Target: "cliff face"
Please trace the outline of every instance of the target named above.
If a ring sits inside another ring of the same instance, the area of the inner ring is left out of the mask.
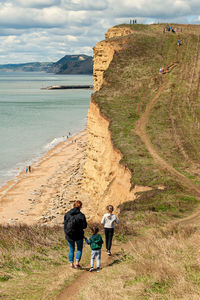
[[[133,33],[133,29],[132,29],[128,27],[113,27],[109,29],[105,35],[106,40],[107,39],[110,39],[114,37],[119,37],[128,35],[132,33]]]
[[[115,212],[118,212],[117,206],[124,202],[135,199],[135,193],[139,191],[150,190],[147,188],[137,186],[130,192],[131,185],[130,182],[131,176],[130,171],[120,164],[120,161],[122,157],[121,153],[112,146],[111,135],[109,129],[109,121],[102,116],[97,105],[91,101],[88,114],[88,123],[87,127],[88,137],[88,147],[86,152],[85,177],[83,185],[84,190],[87,194],[90,200],[90,215],[93,215],[92,219],[99,220],[102,215],[105,211],[105,207],[109,204],[115,205]],[[118,28],[118,34],[115,28],[111,28],[106,35],[106,40],[97,44],[94,48],[94,90],[97,91],[101,88],[102,84],[105,84],[103,77],[104,72],[108,67],[113,58],[115,51],[119,51],[122,47],[117,41],[109,40],[109,37],[126,35],[131,32],[122,28]]]
[[[94,88],[94,92],[98,91],[101,88],[102,84],[106,84],[106,83],[103,78],[103,74],[104,72],[108,67],[113,58],[114,53],[117,51],[121,50],[125,41],[126,40],[117,41],[111,38],[115,37],[119,37],[128,35],[134,32],[129,28],[114,27],[110,29],[109,29],[105,36],[106,40],[99,42],[93,49],[93,72]]]
[[[93,72],[94,88],[94,92],[98,91],[101,87],[103,83],[106,84],[103,79],[103,76],[104,72],[108,67],[113,58],[114,52],[120,50],[120,47],[116,42],[112,41],[108,42],[110,41],[104,40],[106,41],[99,42],[93,49]]]

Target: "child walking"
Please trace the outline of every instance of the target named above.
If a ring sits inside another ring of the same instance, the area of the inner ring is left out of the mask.
[[[104,226],[104,229],[106,241],[106,250],[108,255],[110,256],[111,254],[110,250],[111,250],[113,234],[114,234],[114,223],[119,224],[119,222],[116,216],[116,215],[113,214],[114,207],[112,205],[108,205],[106,208],[108,212],[109,213],[104,214],[103,218],[102,219],[101,224],[105,225]]]
[[[96,271],[99,272],[101,263],[101,250],[103,242],[102,238],[100,234],[98,234],[99,230],[100,229],[96,226],[93,226],[91,229],[93,235],[91,236],[89,240],[86,237],[85,239],[86,243],[91,246],[91,265],[90,272],[94,270],[94,266],[95,256],[96,258],[96,267],[97,265]]]

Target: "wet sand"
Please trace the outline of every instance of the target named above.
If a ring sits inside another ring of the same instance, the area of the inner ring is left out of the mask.
[[[66,211],[72,207],[74,201],[79,198],[83,169],[82,170],[85,160],[85,151],[87,144],[87,135],[86,131],[83,131],[78,134],[57,145],[54,149],[50,150],[45,156],[41,158],[37,164],[32,164],[32,173],[21,172],[15,179],[10,181],[0,189],[0,224],[14,224],[18,223],[35,224],[37,223],[42,224],[61,224],[63,221],[63,216]]]

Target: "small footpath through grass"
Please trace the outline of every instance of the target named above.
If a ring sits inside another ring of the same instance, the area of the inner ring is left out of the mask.
[[[121,225],[116,228],[113,251],[113,262],[102,269],[101,272],[92,276],[76,298],[78,300],[95,299],[99,300],[103,299],[108,300],[123,299],[138,300],[163,299],[161,300],[188,299],[200,299],[200,265],[199,256],[200,246],[199,242],[200,234],[200,226],[192,225],[181,226],[172,222],[171,210],[163,209],[159,209],[156,203],[148,203],[147,199],[143,198],[134,203],[121,204],[121,213],[119,217]],[[122,249],[119,251],[115,251],[116,245]],[[188,197],[185,202],[190,202]],[[153,205],[155,209],[152,210]]]
[[[75,279],[80,274],[69,269],[69,265],[67,256],[68,252],[68,247],[64,235],[63,228],[56,226],[52,227],[40,226],[15,225],[17,226],[0,226],[0,299],[7,300],[12,300],[55,299],[55,297],[59,292],[65,286]],[[89,256],[89,250],[86,246],[82,260],[83,264],[88,263]]]

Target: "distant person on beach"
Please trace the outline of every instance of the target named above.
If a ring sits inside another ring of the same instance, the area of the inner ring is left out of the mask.
[[[94,270],[94,266],[95,256],[96,258],[96,269],[97,273],[100,269],[101,261],[101,250],[103,242],[102,238],[100,234],[98,234],[99,230],[100,229],[96,226],[91,227],[92,235],[89,240],[85,237],[85,240],[88,245],[90,245],[91,249],[91,265],[90,272]]]
[[[26,173],[28,173],[28,167],[26,167]]]
[[[112,241],[114,233],[114,223],[119,224],[119,222],[115,214],[113,214],[114,207],[111,205],[106,206],[107,212],[103,217],[101,223],[102,224],[104,225],[104,229],[106,242],[106,249],[107,253],[110,257],[111,254],[111,251]]]
[[[31,173],[32,169],[31,170],[31,166],[28,167],[29,173]]]
[[[73,208],[65,214],[64,219],[64,230],[66,239],[69,246],[69,252],[68,256],[70,264],[70,268],[81,268],[80,264],[79,263],[81,259],[83,246],[84,230],[87,226],[85,215],[80,211],[82,207],[82,202],[78,200],[74,202],[74,208]],[[74,261],[75,243],[77,247],[75,266]]]

